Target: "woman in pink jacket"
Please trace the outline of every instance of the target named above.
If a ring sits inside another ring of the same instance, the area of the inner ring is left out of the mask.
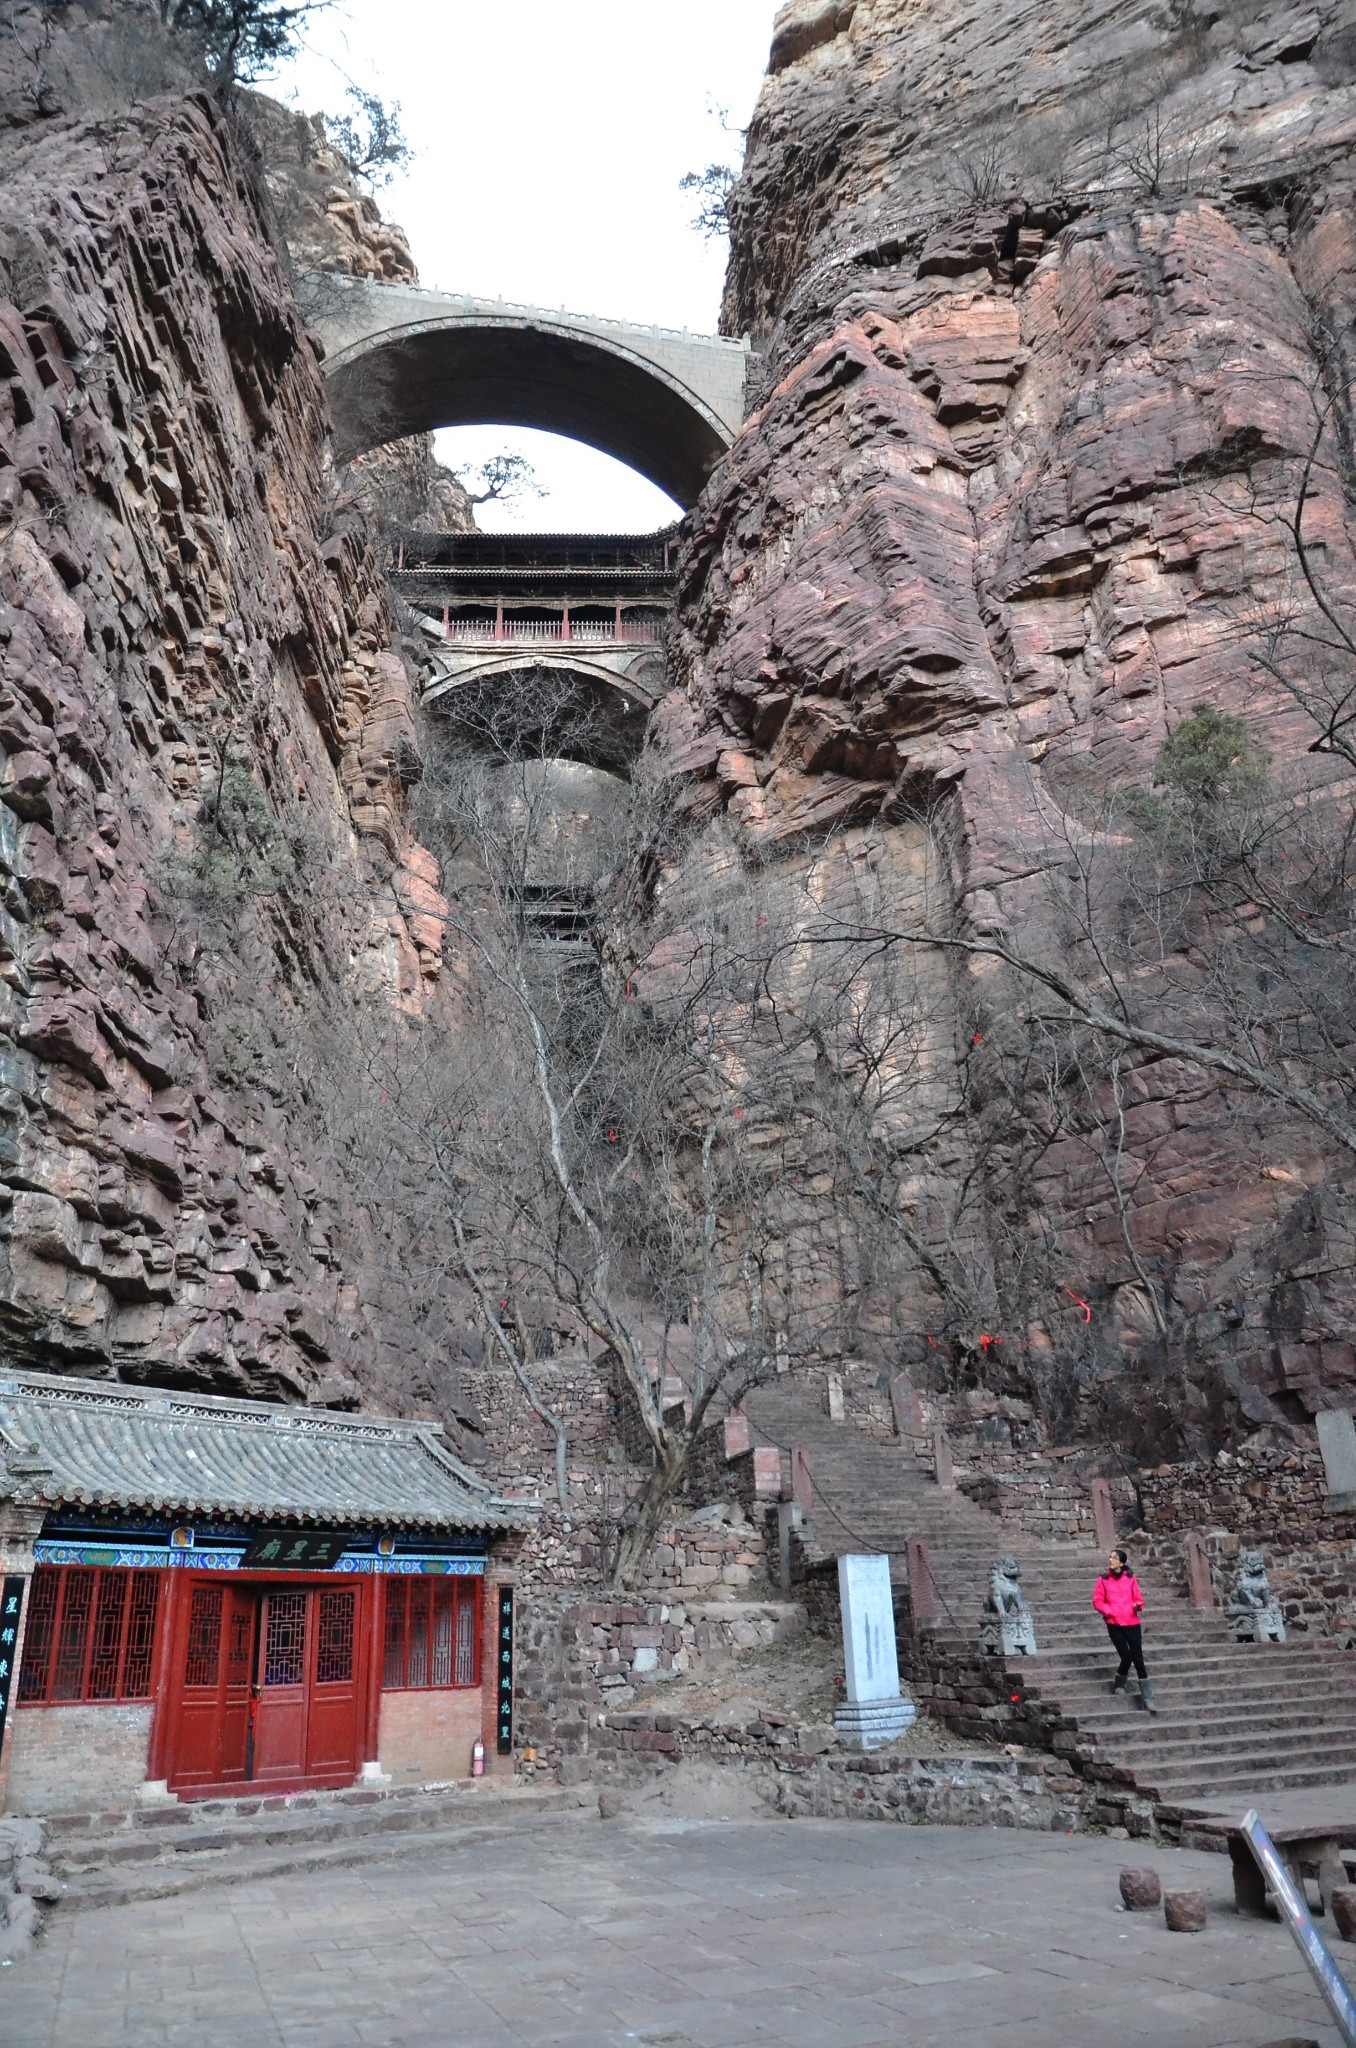
[[[1132,1662],[1138,1678],[1142,1704],[1151,1714],[1157,1711],[1152,1686],[1147,1675],[1143,1650],[1141,1619],[1144,1603],[1138,1582],[1129,1568],[1128,1553],[1123,1549],[1113,1549],[1110,1553],[1107,1572],[1097,1579],[1093,1600],[1094,1609],[1103,1616],[1112,1642],[1119,1655],[1119,1668],[1110,1688],[1113,1694],[1124,1690]]]

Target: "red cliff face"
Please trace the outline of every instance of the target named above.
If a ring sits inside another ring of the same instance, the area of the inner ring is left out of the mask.
[[[698,508],[682,578],[681,687],[662,728],[759,859],[802,858],[827,833],[902,846],[920,809],[947,818],[949,890],[977,930],[1012,929],[1030,914],[1052,827],[1104,787],[1148,779],[1164,738],[1202,702],[1248,717],[1277,762],[1302,758],[1313,728],[1259,667],[1246,627],[1254,608],[1283,600],[1291,567],[1278,540],[1321,403],[1345,429],[1356,254],[1351,211],[1356,7],[1342,4],[1041,6],[799,1],[783,10],[735,201],[725,323],[764,347],[756,409]],[[1137,1251],[1173,1266],[1187,1349],[1224,1370],[1239,1421],[1294,1415],[1356,1389],[1345,1169],[1293,1121],[1141,1073],[1130,1125]],[[1144,1323],[1120,1228],[1068,1147],[1038,1170],[1040,1203],[1056,1218],[1067,1272],[1088,1282],[1113,1349],[1135,1351]],[[1350,559],[1353,509],[1343,490],[1336,434],[1315,475],[1312,530],[1333,564]],[[937,1218],[965,1158],[931,1161]],[[1052,1302],[1036,1309],[1042,1344],[1059,1318]]]
[[[414,1003],[436,985],[441,937],[435,863],[409,838],[404,791],[418,769],[411,698],[364,517],[328,474],[321,370],[266,223],[248,142],[212,99],[169,96],[100,120],[35,99],[18,30],[5,77],[4,216],[0,231],[0,1070],[4,1195],[0,1221],[0,1344],[8,1357],[217,1389],[343,1402],[409,1396],[417,1348],[384,1275],[379,1219],[343,1196],[316,1087],[328,990],[366,986]],[[239,830],[214,871],[210,820],[230,800]],[[257,898],[250,865],[262,859],[283,887]]]

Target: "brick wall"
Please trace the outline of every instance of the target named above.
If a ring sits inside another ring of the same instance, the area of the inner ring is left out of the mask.
[[[9,1811],[19,1814],[73,1811],[130,1802],[145,1781],[152,1710],[151,1704],[76,1704],[19,1707],[14,1715],[8,1796]]]
[[[396,1785],[442,1781],[471,1776],[473,1744],[483,1736],[484,1714],[481,1688],[383,1691],[380,1702],[378,1756],[382,1768]],[[487,1744],[487,1765],[493,1749]]]

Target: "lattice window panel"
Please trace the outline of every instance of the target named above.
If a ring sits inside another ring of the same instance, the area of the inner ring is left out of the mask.
[[[477,1578],[412,1577],[386,1580],[386,1620],[382,1684],[388,1689],[436,1689],[479,1685],[480,1673],[480,1611],[481,1581]]]
[[[138,1700],[149,1697],[159,1598],[159,1574],[153,1571],[38,1566],[34,1573],[19,1690],[21,1703]]]
[[[185,1688],[214,1687],[218,1684],[221,1643],[224,1590],[219,1586],[198,1585],[193,1588],[188,1627],[184,1677]]]
[[[305,1677],[307,1596],[305,1591],[269,1593],[265,1606],[262,1683],[266,1688],[302,1685]]]
[[[355,1594],[352,1589],[325,1589],[320,1592],[318,1604],[316,1683],[321,1684],[346,1683],[352,1681],[354,1661]]]

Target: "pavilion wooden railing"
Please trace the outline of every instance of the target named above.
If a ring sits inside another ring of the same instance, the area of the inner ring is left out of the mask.
[[[617,644],[653,644],[659,640],[661,628],[655,620],[574,620],[567,615],[554,619],[522,619],[507,617],[478,620],[455,619],[446,611],[443,618],[444,634],[452,644],[480,645],[500,643],[561,643],[602,645]]]

